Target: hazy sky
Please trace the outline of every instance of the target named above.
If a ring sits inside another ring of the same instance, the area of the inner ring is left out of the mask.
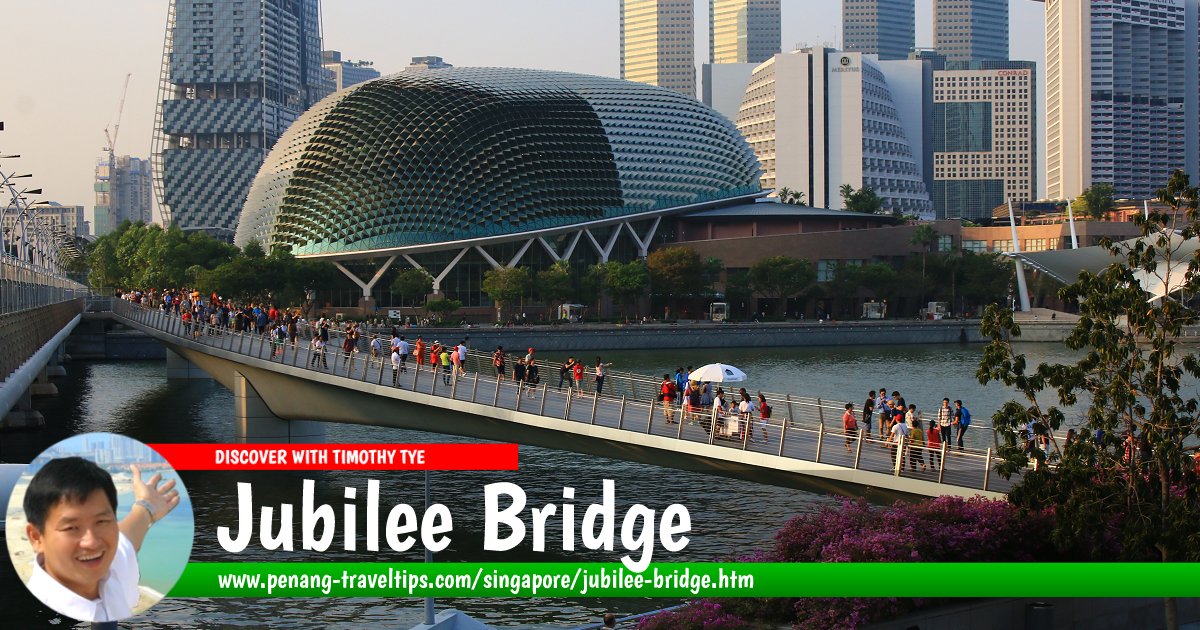
[[[125,75],[132,73],[116,147],[118,154],[149,157],[161,62],[167,0],[54,0],[46,1],[0,0],[0,14],[4,19],[0,43],[6,78],[0,91],[0,117],[7,129],[0,134],[0,154],[22,154],[22,158],[0,162],[2,172],[32,173],[34,178],[18,180],[27,188],[44,188],[42,199],[84,205],[91,220],[94,168],[105,142],[103,129],[115,121]],[[619,0],[324,0],[323,5],[324,48],[341,50],[344,59],[371,60],[384,75],[402,70],[412,56],[437,55],[457,66],[504,66],[572,71],[617,77],[619,70]],[[783,0],[783,50],[806,44],[840,44],[840,2],[836,0]],[[1040,94],[1044,88],[1044,4],[1028,0],[1011,0],[1011,57],[1039,62]],[[932,46],[931,0],[917,0],[917,46]],[[707,0],[696,0],[697,63],[707,58]],[[1039,105],[1039,127],[1046,118]]]

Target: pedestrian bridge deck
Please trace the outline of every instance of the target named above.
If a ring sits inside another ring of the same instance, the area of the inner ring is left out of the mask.
[[[896,446],[866,435],[841,432],[842,404],[802,397],[766,394],[775,416],[767,421],[765,440],[757,418],[750,421],[752,431],[733,431],[736,417],[716,422],[727,431],[710,432],[711,414],[686,419],[676,405],[671,411],[671,424],[656,397],[658,380],[642,375],[610,371],[603,396],[562,391],[551,385],[551,367],[541,365],[542,385],[522,396],[513,382],[493,377],[489,354],[470,352],[466,376],[451,378],[448,384],[427,365],[420,370],[411,362],[394,384],[390,359],[365,353],[341,354],[336,338],[329,343],[328,368],[313,366],[309,349],[287,345],[278,353],[267,336],[223,330],[188,328],[178,317],[114,299],[114,317],[144,331],[233,389],[235,378],[245,378],[277,418],[353,423],[405,428],[539,446],[705,472],[816,491],[863,496],[879,501],[915,496],[1002,496],[1014,482],[996,474],[991,450],[899,446],[905,452],[897,463],[893,458]],[[909,469],[911,452],[920,453],[928,469]],[[944,465],[932,467],[933,458],[941,459]]]

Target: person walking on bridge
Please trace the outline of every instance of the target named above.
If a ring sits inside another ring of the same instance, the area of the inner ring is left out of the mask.
[[[675,384],[671,379],[669,374],[664,374],[660,387],[660,391],[659,398],[662,404],[665,419],[667,424],[673,424],[676,422],[672,418],[671,406],[675,396]]]
[[[495,371],[497,380],[501,380],[505,377],[506,369],[505,354],[502,346],[498,345],[492,356],[492,361]]]
[[[947,398],[943,398],[942,404],[937,413],[937,425],[939,429],[941,441],[948,443],[952,440],[952,427],[954,419],[954,412],[950,406],[950,400]]]
[[[603,363],[600,357],[596,357],[595,372],[595,392],[597,396],[601,395],[606,377],[609,369],[614,363]]]
[[[964,407],[961,400],[955,400],[954,423],[957,427],[957,445],[960,451],[964,449],[963,438],[971,422],[971,414],[968,409]]]
[[[416,364],[416,369],[419,371],[424,364],[426,359],[426,350],[427,346],[422,337],[419,334],[414,345],[414,352]]]
[[[845,448],[848,453],[851,452],[851,445],[858,432],[857,420],[853,410],[853,403],[845,403],[845,411],[842,418],[843,426],[843,430],[846,436],[845,441]]]
[[[574,361],[574,357],[570,357],[559,367],[559,375],[560,379],[557,388],[561,392],[564,382],[566,382],[569,389],[572,377]]]
[[[863,404],[862,417],[863,429],[868,438],[873,434],[872,427],[872,419],[875,409],[875,390],[868,391],[867,398]]]

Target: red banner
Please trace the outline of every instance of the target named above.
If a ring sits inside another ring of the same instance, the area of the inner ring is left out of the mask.
[[[149,444],[178,470],[518,470],[518,446],[514,444],[223,444]]]

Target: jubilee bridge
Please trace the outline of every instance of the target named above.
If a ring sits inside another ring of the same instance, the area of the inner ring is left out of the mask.
[[[278,349],[267,336],[190,324],[173,315],[114,298],[111,305],[113,318],[155,338],[168,349],[168,376],[179,378],[210,376],[234,392],[236,437],[244,442],[323,442],[324,421],[390,427],[530,445],[708,473],[818,492],[867,497],[874,501],[938,495],[1001,497],[1014,483],[996,474],[993,451],[897,445],[863,434],[847,435],[840,429],[844,403],[797,396],[764,393],[774,412],[763,437],[756,418],[749,432],[736,417],[687,417],[674,405],[670,424],[657,397],[659,380],[643,375],[610,371],[603,396],[560,391],[549,384],[552,366],[541,365],[542,385],[522,396],[516,383],[495,377],[489,354],[469,352],[466,376],[452,378],[449,385],[427,365],[419,369],[411,361],[394,386],[390,357],[370,357],[369,353],[342,354],[336,337],[328,343],[327,368],[313,364],[307,342]],[[907,452],[919,448],[927,465],[939,455],[943,465],[910,471]],[[904,456],[892,458],[898,448]]]

